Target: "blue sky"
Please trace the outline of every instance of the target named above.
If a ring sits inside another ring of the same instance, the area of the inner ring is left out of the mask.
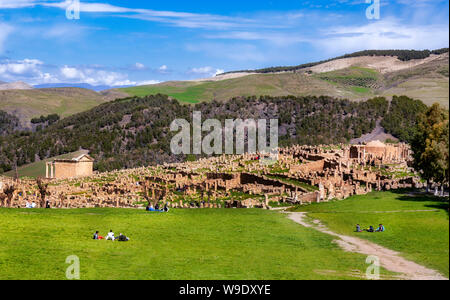
[[[142,1],[104,0],[80,1],[80,19],[67,19],[65,10],[74,1],[14,0],[0,0],[0,81],[24,81],[31,84],[60,83],[88,83],[94,85],[128,85],[152,83],[170,80],[183,80],[210,77],[220,72],[283,65],[293,65],[325,59],[360,50],[371,49],[435,49],[449,46],[449,1],[431,0],[381,0],[380,20],[366,18],[367,0],[290,1],[243,0],[213,1],[200,0],[180,1]]]

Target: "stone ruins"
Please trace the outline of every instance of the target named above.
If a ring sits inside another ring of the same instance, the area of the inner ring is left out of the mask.
[[[424,184],[411,167],[412,157],[410,147],[405,144],[387,145],[377,141],[364,145],[306,146],[296,146],[280,149],[278,159],[269,163],[263,154],[227,155],[189,162],[87,175],[82,177],[74,176],[70,178],[54,176],[45,180],[48,185],[44,197],[53,208],[90,208],[97,207],[142,208],[148,205],[167,204],[173,208],[265,208],[281,206],[298,205],[345,199],[353,195],[366,194],[374,190],[378,191],[405,188],[423,188]],[[0,191],[0,206],[25,207],[26,202],[35,202],[39,206],[43,205],[42,196],[36,180],[24,179],[17,181],[6,178],[0,178],[0,186],[9,193],[14,189],[12,196]],[[56,175],[58,175],[58,162],[56,162]]]
[[[46,163],[46,179],[63,179],[79,177],[85,177],[93,175],[93,169],[94,159],[85,153],[81,155],[70,159],[58,159],[51,162]]]

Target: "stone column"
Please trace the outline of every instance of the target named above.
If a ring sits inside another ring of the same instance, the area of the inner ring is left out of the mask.
[[[46,177],[48,180],[49,176],[49,164],[47,161],[46,166]]]

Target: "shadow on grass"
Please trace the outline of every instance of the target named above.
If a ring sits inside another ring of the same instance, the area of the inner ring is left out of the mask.
[[[436,196],[430,194],[426,194],[425,190],[409,189],[401,189],[399,190],[392,190],[391,192],[395,194],[399,194],[398,200],[402,201],[417,202],[428,202],[430,203],[424,206],[433,209],[437,209],[446,211],[449,216],[449,198],[436,197]]]

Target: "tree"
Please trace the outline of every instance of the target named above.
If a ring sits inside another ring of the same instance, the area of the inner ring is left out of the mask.
[[[13,185],[5,185],[7,186],[3,189],[3,193],[0,193],[0,203],[1,203],[3,207],[11,207],[12,201],[13,195],[14,197],[14,192],[16,191],[16,187]]]
[[[142,192],[143,196],[148,203],[148,206],[152,206],[154,207],[162,200],[163,200],[166,195],[166,191],[164,190],[158,189],[154,187],[151,188],[151,196],[150,193],[150,178],[146,178],[146,180],[142,182],[140,182],[142,188]]]
[[[430,108],[421,116],[417,129],[417,133],[412,144],[412,149],[414,152],[414,167],[421,172],[422,176],[428,183],[431,181],[438,183],[442,186],[449,183],[449,113],[446,109],[441,108],[439,104],[435,104]]]
[[[38,186],[41,199],[40,203],[40,207],[43,208],[45,208],[46,204],[46,200],[45,202],[46,196],[50,196],[50,192],[48,190],[48,183],[46,184],[43,183],[41,178],[37,178],[36,181],[36,182]]]

